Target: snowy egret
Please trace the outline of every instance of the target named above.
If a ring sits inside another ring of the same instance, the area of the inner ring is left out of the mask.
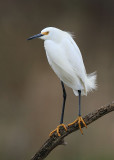
[[[81,116],[81,95],[88,95],[86,94],[94,89],[96,89],[96,73],[94,72],[90,74],[87,74],[86,71],[83,61],[81,53],[77,45],[73,39],[73,37],[69,32],[63,31],[54,27],[48,27],[44,29],[43,29],[40,34],[35,35],[27,39],[29,40],[37,38],[40,38],[44,40],[44,46],[49,64],[60,79],[62,87],[63,93],[63,101],[62,112],[60,121],[60,125],[56,126],[58,127],[50,133],[50,136],[56,131],[59,137],[60,135],[59,130],[60,126],[63,126],[65,130],[67,130],[66,126],[63,124],[63,120],[65,107],[66,97],[66,93],[65,89],[64,84],[69,87],[73,89],[74,94],[77,96],[79,96],[79,111],[78,118],[73,122],[67,125],[69,126],[78,122],[79,128],[82,134],[83,134],[83,132],[81,128],[81,124],[82,122],[84,126],[87,127],[82,117]]]

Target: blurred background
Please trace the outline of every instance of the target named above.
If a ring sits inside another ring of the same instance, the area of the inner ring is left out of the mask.
[[[90,112],[105,104],[107,104],[114,100],[114,0],[69,0],[48,0],[44,1],[40,0],[9,0],[11,1],[1,0],[0,11],[0,160],[29,160],[40,147],[48,137],[49,133],[59,124],[62,106],[62,93],[60,81],[52,70],[48,64],[45,53],[42,40],[37,40],[27,41],[26,39],[31,36],[40,32],[44,27],[52,26],[75,33],[75,39],[82,53],[87,72],[90,73],[96,70],[98,76],[97,80],[98,86],[98,90],[82,98],[82,115],[85,115]],[[57,147],[47,158],[47,160],[69,160],[91,160],[89,159],[98,160],[114,160],[114,116],[112,112],[88,126],[88,129],[83,129],[84,133],[83,137],[79,131],[72,134],[65,138],[68,144],[69,145]],[[67,124],[75,120],[78,114],[78,97],[75,97],[71,89],[66,87],[67,93],[67,99],[64,122]]]

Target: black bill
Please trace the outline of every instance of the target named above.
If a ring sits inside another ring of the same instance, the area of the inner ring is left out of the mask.
[[[31,40],[37,38],[39,38],[43,36],[43,34],[39,33],[41,34],[37,34],[28,38],[27,40]]]

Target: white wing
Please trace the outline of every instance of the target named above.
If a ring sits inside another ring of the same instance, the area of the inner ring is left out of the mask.
[[[56,43],[50,40],[46,41],[45,42],[44,46],[45,46],[47,56],[49,63],[55,72],[62,81],[67,85],[72,88],[75,88],[76,90],[81,89],[86,89],[85,83],[86,73],[81,54],[77,46],[74,45],[76,45],[75,42],[74,43],[71,37],[70,37],[71,39],[70,40],[68,36],[61,41],[61,43]]]
[[[59,44],[55,43],[52,41],[49,40],[44,42],[46,43],[44,44],[45,48],[48,61],[50,65],[55,72],[61,80],[62,80],[67,83],[67,82],[72,83],[73,83],[74,79],[75,81],[74,69],[73,71],[72,67],[69,62],[65,53],[65,51],[64,47]]]
[[[81,79],[82,82],[85,83],[86,73],[85,67],[83,61],[81,53],[78,47],[74,41],[71,36],[68,36],[68,38],[65,38],[62,42],[63,46],[66,46],[64,47],[65,51],[65,52],[67,59],[72,66],[73,70],[74,70],[76,75],[77,75],[79,79]]]

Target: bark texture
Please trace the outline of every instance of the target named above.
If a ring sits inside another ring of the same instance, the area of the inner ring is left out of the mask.
[[[67,131],[65,131],[63,127],[60,127],[60,132],[61,136],[59,137],[55,131],[52,136],[47,139],[47,140],[40,149],[39,149],[31,160],[41,160],[45,159],[52,150],[59,145],[65,145],[64,138],[65,137],[75,131],[79,130],[78,123],[76,123],[68,127],[67,125]],[[107,105],[103,106],[96,110],[90,113],[83,117],[84,120],[86,124],[87,125],[91,124],[93,122],[103,116],[109,113],[110,112],[114,111],[114,100],[113,102]],[[83,124],[81,124],[82,128],[84,127]]]

